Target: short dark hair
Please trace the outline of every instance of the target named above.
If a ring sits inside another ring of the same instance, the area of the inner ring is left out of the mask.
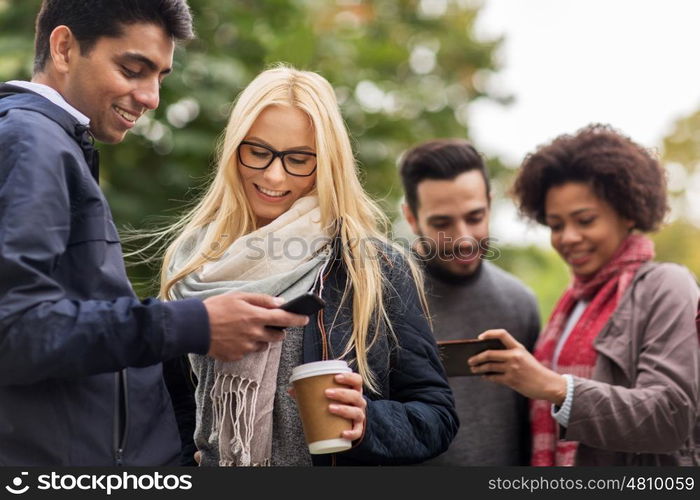
[[[50,56],[49,38],[52,32],[57,26],[64,25],[70,29],[78,41],[82,55],[87,55],[100,37],[118,37],[122,35],[123,26],[140,22],[155,24],[162,27],[173,39],[181,41],[192,39],[194,35],[191,12],[186,0],[43,0],[36,22],[34,73],[42,72]]]
[[[451,180],[465,172],[478,169],[481,173],[485,182],[487,197],[490,192],[490,184],[488,172],[482,157],[468,141],[463,139],[436,139],[419,144],[405,153],[400,163],[399,170],[405,193],[406,201],[412,212],[416,215],[418,207],[418,197],[417,193],[418,185],[426,179]]]
[[[619,215],[634,222],[634,228],[646,232],[656,230],[662,222],[668,210],[665,172],[654,155],[609,125],[592,124],[577,131],[575,135],[561,135],[526,157],[519,171],[512,190],[522,214],[545,225],[545,203],[548,189],[569,182],[581,182],[589,184],[597,195],[611,205]]]

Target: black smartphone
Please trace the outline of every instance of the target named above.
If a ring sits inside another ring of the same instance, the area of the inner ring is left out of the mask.
[[[311,316],[321,309],[325,307],[325,301],[319,296],[311,292],[308,292],[304,294],[288,301],[279,307],[283,310],[297,314],[301,314]]]
[[[464,339],[462,340],[440,341],[437,342],[442,360],[446,373],[449,377],[464,376],[474,376],[467,362],[469,358],[487,350],[500,350],[506,348],[499,339],[488,339],[484,340],[472,339]]]
[[[283,310],[297,314],[312,316],[325,307],[325,301],[319,296],[310,292],[304,294],[288,301],[279,307]],[[272,328],[281,330],[285,327],[271,326],[269,327]]]

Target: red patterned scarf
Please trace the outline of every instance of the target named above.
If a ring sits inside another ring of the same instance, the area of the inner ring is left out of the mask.
[[[557,362],[556,371],[562,374],[566,373],[585,378],[591,377],[597,354],[593,346],[593,342],[616,308],[620,299],[632,281],[640,265],[654,258],[654,246],[652,241],[642,235],[630,235],[622,243],[608,263],[591,277],[574,276],[572,283],[557,303],[545,328],[539,338],[534,355],[545,367],[552,369],[554,352],[569,316],[577,302],[582,299],[591,301],[570,333],[561,350]],[[551,415],[551,403],[544,400],[530,400],[530,413],[533,444],[532,451],[532,466],[570,466],[574,464],[578,442],[558,440],[558,425]]]

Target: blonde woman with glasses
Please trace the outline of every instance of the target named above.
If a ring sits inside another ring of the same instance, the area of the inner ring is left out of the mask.
[[[239,361],[224,363],[202,355],[189,356],[197,387],[190,388],[196,401],[194,440],[200,465],[260,465],[405,464],[422,462],[446,450],[458,427],[452,395],[442,369],[426,315],[420,274],[401,249],[394,247],[383,234],[386,218],[361,187],[347,132],[331,85],[318,74],[281,66],[260,73],[238,97],[222,140],[215,178],[195,208],[169,232],[175,236],[166,253],[162,270],[162,297],[173,299],[184,297],[206,298],[233,291],[269,294],[287,300],[311,290],[321,295],[327,306],[304,327],[287,328],[283,342],[261,343]],[[329,411],[353,421],[353,428],[339,436],[353,441],[353,448],[338,454],[310,456],[305,442],[295,401],[286,388],[292,368],[303,363],[329,359],[345,359],[355,372],[335,379],[346,388],[327,393]],[[187,411],[187,386],[173,382],[173,373],[168,374],[184,441],[192,440],[192,418]]]

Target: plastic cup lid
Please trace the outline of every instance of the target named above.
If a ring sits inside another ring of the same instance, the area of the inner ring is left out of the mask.
[[[331,360],[327,361],[321,361],[308,363],[295,367],[292,371],[290,379],[290,383],[300,379],[305,378],[328,374],[347,373],[352,372],[346,361],[340,360]]]

